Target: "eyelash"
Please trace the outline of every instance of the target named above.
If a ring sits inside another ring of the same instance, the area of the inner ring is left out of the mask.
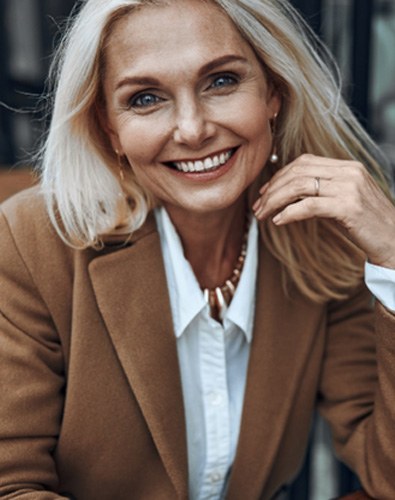
[[[130,108],[133,108],[143,110],[148,109],[153,107],[160,102],[162,102],[164,99],[153,93],[148,91],[144,91],[135,95],[130,99],[128,104]],[[223,74],[214,75],[212,81],[206,90],[215,89],[220,90],[237,85],[241,79],[237,75],[230,73],[225,73]],[[151,102],[143,104],[142,100],[147,97],[151,98]],[[222,80],[222,84],[218,85],[218,81]]]
[[[158,96],[150,92],[145,91],[140,93],[139,93],[132,97],[129,102],[129,106],[133,108],[141,108],[139,109],[149,108],[155,105],[159,102],[163,100]],[[149,97],[153,98],[154,102],[152,102],[144,104],[140,101],[145,98]]]
[[[230,73],[225,73],[223,74],[219,74],[214,76],[213,80],[209,88],[222,88],[236,85],[239,83],[240,79],[237,75]],[[224,85],[220,85],[220,86],[216,85],[219,80],[227,81]]]

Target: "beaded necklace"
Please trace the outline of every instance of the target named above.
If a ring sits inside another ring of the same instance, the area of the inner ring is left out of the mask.
[[[211,317],[218,321],[222,321],[229,305],[235,293],[238,284],[240,280],[241,273],[244,265],[247,251],[247,245],[249,226],[249,219],[247,216],[246,221],[246,228],[243,237],[240,254],[239,255],[234,268],[229,278],[226,279],[223,285],[212,288],[204,288],[203,291],[205,301],[209,305]]]

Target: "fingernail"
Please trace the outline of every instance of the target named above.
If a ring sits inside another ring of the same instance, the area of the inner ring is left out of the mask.
[[[278,214],[274,217],[272,218],[272,222],[275,224],[279,223],[281,221],[282,215],[280,212],[279,214]]]
[[[269,184],[270,183],[267,183],[265,184],[260,188],[259,193],[262,194],[265,192]]]
[[[254,215],[258,220],[262,220],[262,214],[263,216],[262,208],[261,208],[256,211],[255,211]]]
[[[261,200],[261,198],[260,198],[253,204],[252,209],[254,211],[255,211],[259,208]]]

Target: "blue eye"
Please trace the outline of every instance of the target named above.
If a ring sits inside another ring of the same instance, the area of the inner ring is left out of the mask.
[[[130,102],[131,107],[140,108],[144,108],[152,106],[156,104],[162,100],[157,96],[153,94],[149,93],[140,93],[132,98]]]
[[[221,88],[226,87],[237,84],[238,82],[237,78],[235,76],[229,75],[220,75],[214,79],[212,85],[211,83],[211,87],[217,88]]]

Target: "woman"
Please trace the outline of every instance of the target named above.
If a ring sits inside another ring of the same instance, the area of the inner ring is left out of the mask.
[[[395,492],[394,467],[394,317],[384,285],[372,284],[384,305],[377,302],[374,333],[371,299],[363,283],[363,261],[369,259],[368,271],[381,275],[394,268],[395,208],[372,177],[382,183],[376,150],[341,99],[335,81],[308,39],[301,21],[287,2],[218,0],[87,0],[74,20],[60,53],[52,122],[44,150],[41,188],[23,193],[4,205],[1,226],[1,350],[0,497],[45,499],[66,497],[79,499],[273,498],[292,480],[301,465],[313,409],[316,405],[331,425],[338,454],[356,471],[369,495],[392,499]]]

